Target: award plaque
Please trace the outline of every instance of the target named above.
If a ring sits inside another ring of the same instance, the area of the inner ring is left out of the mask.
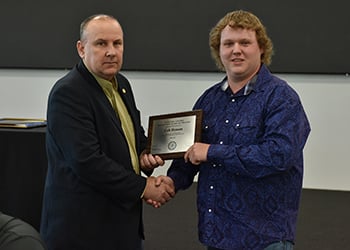
[[[187,112],[173,113],[164,115],[150,116],[149,118],[148,141],[148,152],[154,155],[159,155],[163,160],[183,157],[188,148],[196,142],[200,141],[201,135],[202,110],[196,110]]]

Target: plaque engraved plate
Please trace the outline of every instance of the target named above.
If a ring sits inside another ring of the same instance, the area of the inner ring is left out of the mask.
[[[163,160],[183,157],[188,148],[195,142],[200,141],[201,133],[202,110],[196,110],[192,111],[153,116],[149,117],[148,142],[148,152],[154,155],[159,155]]]

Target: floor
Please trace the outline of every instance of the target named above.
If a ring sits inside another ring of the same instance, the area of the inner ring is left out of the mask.
[[[337,250],[350,249],[350,192],[303,189],[297,228],[296,243],[294,250]],[[145,250],[205,250],[205,247],[198,242],[197,232],[196,191],[196,183],[189,189],[180,193],[170,202],[158,209],[145,205],[144,208],[144,219],[146,240],[145,243]]]

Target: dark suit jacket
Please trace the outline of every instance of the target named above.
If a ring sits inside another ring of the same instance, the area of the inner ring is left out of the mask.
[[[91,249],[107,250],[111,249],[132,250],[136,249],[143,235],[142,214],[142,203],[141,196],[146,184],[146,178],[136,174],[133,170],[127,142],[122,129],[120,121],[102,89],[95,79],[81,61],[77,66],[55,84],[50,93],[48,101],[47,118],[48,122],[46,140],[48,159],[48,172],[46,180],[41,227],[41,234],[49,249],[71,250],[76,249],[86,250]],[[123,75],[117,73],[118,90],[124,101],[134,124],[137,150],[138,154],[146,147],[146,140],[129,82]]]

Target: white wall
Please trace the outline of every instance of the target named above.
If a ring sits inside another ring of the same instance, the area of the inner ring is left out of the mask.
[[[350,164],[349,160],[350,152],[350,77],[343,75],[289,75],[278,75],[289,82],[299,93],[312,126],[312,131],[305,149],[305,170],[304,187],[309,188],[338,190],[350,190]],[[149,116],[166,113],[190,110],[198,96],[208,87],[221,79],[223,75],[219,73],[148,72],[128,72],[123,73],[128,77],[132,84],[137,103],[142,114],[142,118],[145,129],[147,129]],[[46,104],[48,93],[55,81],[67,72],[62,70],[28,70],[0,69],[0,117],[46,118]],[[164,174],[170,162],[156,171],[155,175]]]

